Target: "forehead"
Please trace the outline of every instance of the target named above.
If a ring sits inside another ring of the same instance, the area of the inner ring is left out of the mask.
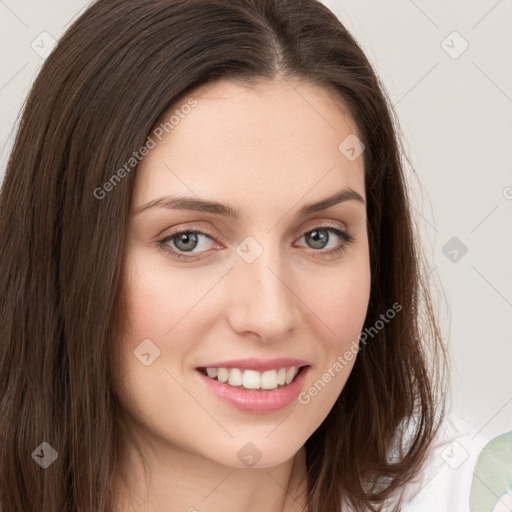
[[[241,207],[244,202],[285,195],[298,200],[307,193],[310,200],[343,187],[355,188],[364,198],[364,168],[362,156],[351,162],[338,148],[347,137],[358,134],[355,123],[341,102],[332,91],[313,83],[279,80],[250,85],[223,80],[200,87],[181,99],[160,117],[155,128],[160,127],[159,136],[151,135],[156,144],[138,165],[133,200],[136,205],[163,193],[209,196],[233,201],[235,194]]]

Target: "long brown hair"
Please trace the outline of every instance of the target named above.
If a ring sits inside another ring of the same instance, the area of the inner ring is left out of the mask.
[[[327,8],[315,0],[98,0],[68,29],[42,67],[26,102],[0,196],[0,307],[1,311],[0,380],[0,486],[2,509],[10,512],[105,511],[111,506],[109,490],[119,457],[120,407],[112,390],[112,354],[122,314],[122,282],[127,220],[135,170],[126,172],[111,192],[99,198],[96,191],[142,147],[161,113],[198,86],[222,78],[246,82],[292,77],[310,80],[337,92],[356,123],[363,144],[372,281],[365,328],[371,328],[391,305],[398,302],[403,309],[362,347],[345,388],[324,422],[305,443],[308,484],[307,506],[310,512],[339,512],[346,500],[356,511],[377,510],[419,469],[443,414],[442,386],[444,351],[425,280],[410,211],[396,115],[372,67],[353,37]],[[415,417],[412,437],[398,458],[390,459],[388,453],[404,422]],[[57,459],[44,471],[35,461],[33,453],[45,441],[56,451]]]

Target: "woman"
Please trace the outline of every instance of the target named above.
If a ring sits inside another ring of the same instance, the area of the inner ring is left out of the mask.
[[[328,9],[314,0],[288,2],[276,0],[98,0],[73,24],[45,63],[28,97],[2,189],[0,222],[2,342],[0,365],[2,391],[1,488],[4,511],[127,511],[236,510],[297,511],[426,510],[422,488],[443,469],[431,463],[433,454],[447,439],[440,427],[444,414],[444,352],[422,271],[420,252],[413,231],[396,125],[382,87],[358,44]],[[447,495],[437,497],[452,511],[459,498]]]

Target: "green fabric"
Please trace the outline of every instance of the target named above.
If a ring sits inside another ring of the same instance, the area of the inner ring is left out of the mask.
[[[512,511],[509,504],[512,503],[512,432],[508,432],[493,439],[484,447],[479,456],[474,470],[470,498],[470,508],[471,512],[493,512],[494,507],[497,506],[495,510]],[[507,491],[511,497],[500,499]]]

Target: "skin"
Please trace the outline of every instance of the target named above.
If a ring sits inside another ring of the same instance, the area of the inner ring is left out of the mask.
[[[116,393],[127,416],[127,426],[149,464],[151,474],[146,481],[141,463],[129,438],[123,438],[125,457],[115,481],[116,510],[176,512],[295,511],[304,503],[305,475],[304,443],[325,419],[343,388],[355,361],[355,357],[306,405],[295,402],[281,410],[264,415],[240,411],[220,400],[201,381],[195,368],[223,359],[293,357],[309,361],[311,368],[303,389],[308,389],[354,343],[363,326],[370,293],[370,270],[365,203],[351,199],[301,219],[296,214],[303,205],[324,199],[348,187],[365,199],[363,157],[350,162],[337,148],[348,135],[358,133],[353,120],[332,93],[320,86],[302,81],[277,80],[250,87],[223,80],[196,89],[192,95],[199,103],[138,165],[132,198],[125,271],[127,311],[123,339],[119,341]],[[210,213],[154,207],[137,214],[138,207],[165,195],[184,195],[221,202],[240,209],[241,218],[237,220]],[[178,236],[166,246],[191,257],[190,261],[177,259],[157,245],[159,240],[179,231],[208,228],[212,238],[200,237],[197,245],[180,243]],[[349,232],[354,240],[349,244],[332,232],[321,232],[330,238],[321,247],[306,234],[327,224]],[[133,354],[143,339],[149,339],[160,349],[160,356],[146,367]],[[250,235],[264,250],[250,265],[237,254],[236,247]],[[247,468],[236,453],[250,441],[262,455],[256,464]],[[325,254],[340,245],[346,246],[339,254]]]

